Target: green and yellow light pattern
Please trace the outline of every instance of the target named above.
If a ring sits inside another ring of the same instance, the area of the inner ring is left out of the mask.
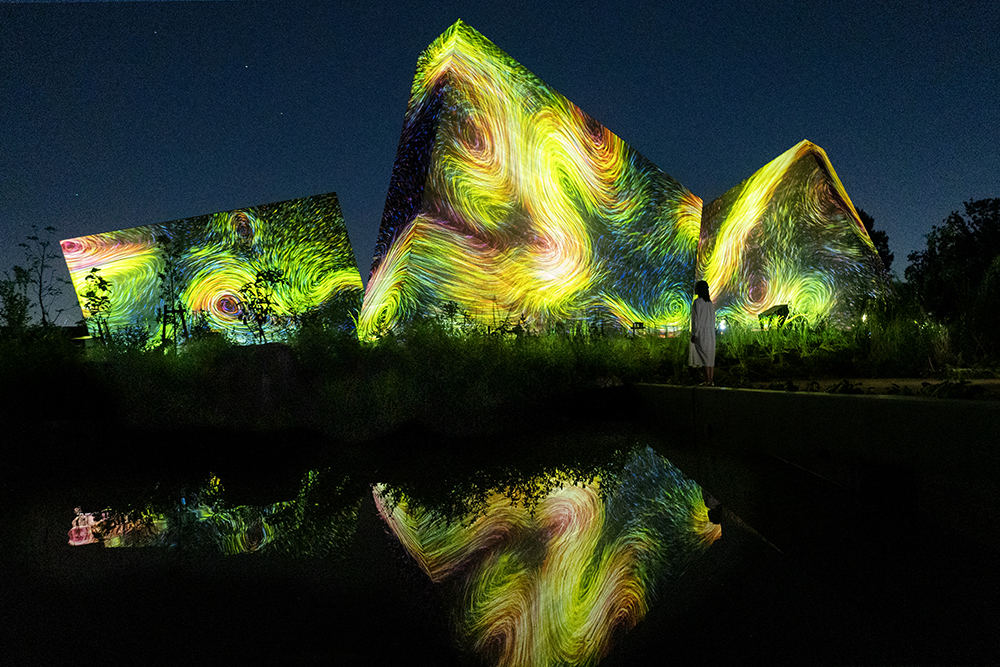
[[[94,316],[86,308],[87,275],[96,267],[111,284],[111,308],[103,314],[111,330],[127,326],[141,326],[160,332],[157,316],[169,301],[166,291],[168,260],[174,265],[173,297],[183,308],[190,324],[202,316],[210,329],[224,333],[236,343],[252,343],[254,334],[242,323],[241,289],[265,270],[281,270],[283,282],[274,288],[274,315],[265,328],[271,339],[281,339],[294,330],[294,317],[339,299],[360,306],[362,283],[335,194],[317,196],[61,241],[62,248],[85,318]],[[172,336],[175,324],[168,321],[168,335]]]
[[[359,333],[367,337],[452,301],[483,323],[509,316],[539,330],[557,322],[582,319],[595,310],[610,314],[629,327],[636,318],[649,324],[678,325],[687,317],[689,289],[697,245],[701,200],[461,21],[432,44],[419,59],[372,272],[360,318]]]
[[[823,150],[805,140],[760,169],[752,177],[705,207],[698,256],[698,277],[708,282],[719,317],[750,323],[762,312],[776,305],[788,305],[792,315],[800,315],[812,324],[827,318],[838,320],[854,314],[865,299],[882,295],[887,288],[886,275],[872,243],[848,195]]]
[[[403,500],[395,505],[385,499],[382,487],[375,487],[375,500],[382,516],[406,550],[428,576],[453,594],[458,635],[479,657],[499,666],[591,665],[607,654],[617,633],[630,629],[645,616],[658,583],[681,575],[688,563],[722,534],[719,525],[710,523],[699,487],[651,449],[634,451],[616,482],[575,485],[567,474],[557,472],[544,483],[553,490],[532,510],[513,504],[502,492],[491,495],[485,515],[461,521],[447,519]]]

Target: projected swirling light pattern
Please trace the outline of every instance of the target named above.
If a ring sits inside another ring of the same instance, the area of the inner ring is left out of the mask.
[[[317,471],[311,471],[304,476],[297,498],[260,507],[228,506],[224,501],[221,481],[215,475],[197,492],[178,496],[178,502],[168,511],[145,508],[123,512],[110,509],[99,512],[86,512],[76,507],[68,542],[72,546],[99,544],[106,548],[137,547],[167,547],[214,551],[227,555],[257,552],[278,552],[298,556],[343,556],[355,532],[360,501],[335,504],[328,502],[339,493],[335,484],[331,495],[330,481]]]
[[[688,563],[722,535],[720,526],[711,523],[698,486],[651,449],[634,451],[616,484],[578,486],[559,473],[553,478],[563,484],[548,494],[532,512],[516,506],[501,492],[490,497],[486,514],[466,521],[452,521],[408,503],[404,497],[395,505],[386,499],[383,487],[375,487],[374,496],[381,515],[416,563],[433,581],[451,587],[456,596],[458,633],[474,652],[502,666],[593,664],[609,651],[616,631],[628,630],[644,617],[659,582],[680,576]]]
[[[812,324],[826,317],[834,321],[854,315],[866,299],[884,295],[888,287],[887,274],[868,235],[843,186],[823,150],[805,140],[766,165],[746,181],[704,207],[698,265],[699,278],[709,282],[719,317],[748,323],[773,306],[787,304],[793,316],[800,315]]]
[[[540,330],[558,322],[608,316],[628,327],[634,322],[677,326],[687,319],[702,201],[471,28],[459,20],[419,57],[359,325],[359,335],[371,337],[452,301],[487,326],[510,316]]]
[[[336,303],[355,313],[360,307],[362,284],[336,194],[328,194],[61,241],[62,249],[85,317],[89,320],[95,315],[86,308],[87,277],[95,267],[111,284],[111,308],[102,314],[111,330],[127,326],[139,326],[157,331],[157,314],[164,309],[169,259],[174,265],[174,297],[192,320],[200,316],[211,330],[220,331],[236,343],[254,343],[254,333],[244,325],[241,291],[263,271],[279,270],[283,281],[273,289],[274,317],[265,326],[269,338],[281,340],[294,330],[294,316]],[[344,316],[344,326],[350,325],[350,317]]]

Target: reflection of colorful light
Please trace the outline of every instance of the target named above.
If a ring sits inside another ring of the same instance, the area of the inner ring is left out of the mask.
[[[875,250],[847,194],[823,150],[805,140],[772,161],[746,181],[705,207],[698,263],[699,277],[709,283],[719,314],[744,323],[754,320],[758,314],[776,305],[788,305],[793,314],[800,314],[812,323],[827,317],[837,318],[856,312],[860,300],[883,294],[887,286],[885,274]]]
[[[95,525],[95,520],[92,513],[83,513],[80,508],[76,508],[76,516],[73,521],[71,530],[69,532],[69,538],[68,543],[72,546],[81,546],[99,541],[93,536],[93,528]]]
[[[343,299],[352,309],[359,309],[362,286],[336,196],[330,194],[62,241],[62,249],[82,306],[88,271],[98,267],[101,276],[111,282],[111,308],[104,314],[111,330],[130,324],[155,329],[157,314],[165,307],[165,280],[168,258],[175,267],[175,296],[190,316],[201,312],[212,329],[223,332],[236,342],[252,342],[253,334],[242,324],[240,290],[265,270],[282,270],[283,281],[274,292],[275,318],[267,327],[269,339],[286,337],[291,331],[292,317]]]
[[[701,201],[467,25],[459,21],[429,47],[419,60],[359,326],[362,335],[373,335],[451,300],[483,323],[510,315],[538,328],[566,319],[583,319],[596,312],[609,313],[628,327],[634,321],[678,325],[687,317],[687,294],[693,274]]]
[[[489,498],[487,514],[472,521],[450,521],[403,501],[392,508],[377,487],[374,494],[380,513],[412,557],[433,581],[453,585],[458,595],[459,631],[475,650],[500,665],[593,664],[610,650],[615,631],[631,629],[645,614],[658,579],[680,576],[687,562],[720,536],[720,527],[709,522],[699,487],[650,449],[633,454],[620,476],[622,481],[602,491],[600,485],[574,486],[565,475],[554,479],[562,484],[539,503],[533,514],[523,507],[516,507],[501,493]]]
[[[198,495],[198,500],[183,498],[172,513],[155,512],[148,509],[138,512],[120,513],[109,510],[100,513],[100,519],[77,508],[68,544],[75,546],[99,542],[106,548],[127,547],[195,547],[217,550],[226,555],[255,552],[265,549],[299,555],[329,556],[350,538],[356,526],[358,503],[317,517],[310,514],[319,504],[316,494],[320,473],[312,471],[305,475],[297,500],[279,502],[259,508],[242,506],[228,507],[221,501],[221,482],[214,475]]]

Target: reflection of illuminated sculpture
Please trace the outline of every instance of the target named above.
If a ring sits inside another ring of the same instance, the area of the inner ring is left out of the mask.
[[[419,58],[359,324],[359,334],[372,335],[453,302],[484,324],[508,317],[540,329],[559,321],[608,316],[629,327],[634,322],[679,326],[687,318],[702,201],[460,20],[428,47]]]
[[[95,525],[95,521],[92,513],[84,513],[78,506],[75,510],[76,516],[73,521],[69,536],[68,544],[74,546],[79,546],[98,542],[92,530]]]
[[[323,195],[61,241],[63,250],[85,317],[90,317],[84,298],[87,287],[86,278],[95,267],[111,285],[111,307],[102,315],[111,330],[134,324],[155,330],[158,316],[176,300],[189,316],[202,316],[210,329],[222,332],[237,342],[252,342],[253,336],[242,321],[241,290],[265,271],[280,271],[284,282],[275,291],[274,317],[267,332],[280,338],[290,332],[289,317],[336,303],[355,311],[360,305],[362,284],[335,193]]]
[[[698,278],[708,282],[720,316],[755,324],[757,316],[774,307],[788,304],[792,317],[801,316],[812,323],[826,317],[837,320],[857,312],[864,299],[882,295],[887,288],[886,275],[876,251],[849,198],[823,150],[805,140],[760,169],[756,174],[704,207],[698,257]]]
[[[76,546],[100,541],[106,548],[165,546],[214,550],[229,555],[265,550],[300,555],[324,556],[341,551],[353,535],[357,519],[358,502],[331,508],[329,503],[339,497],[343,489],[317,471],[309,471],[303,479],[297,499],[275,503],[262,507],[227,507],[223,501],[221,480],[214,475],[189,504],[184,496],[180,504],[166,514],[149,509],[123,514],[111,511],[102,512],[100,521],[77,508],[69,543]]]
[[[579,487],[560,477],[563,484],[540,501],[534,512],[513,505],[502,493],[490,497],[486,515],[472,521],[451,521],[407,503],[405,499],[392,508],[376,488],[375,497],[380,513],[416,562],[433,581],[453,587],[458,597],[459,630],[477,652],[504,666],[552,664],[570,665],[593,664],[610,650],[616,631],[628,630],[644,617],[657,580],[680,576],[686,564],[722,534],[719,526],[709,522],[699,487],[648,448],[633,455],[620,475],[620,482],[600,494],[596,486]]]

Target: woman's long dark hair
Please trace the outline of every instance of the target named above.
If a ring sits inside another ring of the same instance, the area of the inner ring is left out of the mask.
[[[705,281],[698,281],[695,286],[695,294],[700,298],[707,302],[711,302],[708,283]]]

